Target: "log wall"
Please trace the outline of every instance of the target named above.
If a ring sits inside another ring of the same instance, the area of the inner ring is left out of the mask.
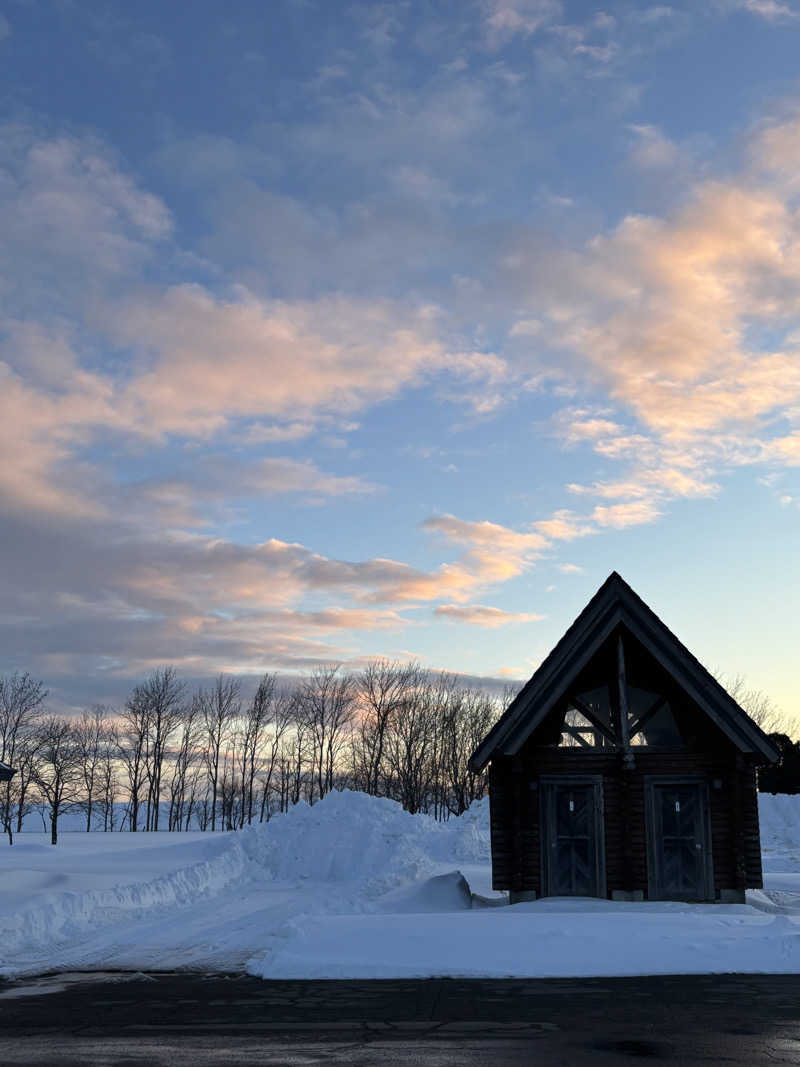
[[[648,883],[644,783],[646,775],[700,775],[708,784],[715,891],[762,887],[762,876],[755,769],[752,763],[733,750],[707,754],[677,750],[634,749],[635,767],[625,771],[619,753],[527,745],[516,757],[496,757],[490,765],[490,803],[493,885],[495,889],[541,892],[541,873],[539,780],[542,775],[571,774],[603,775],[605,854],[608,897],[615,891],[639,891],[647,898]]]

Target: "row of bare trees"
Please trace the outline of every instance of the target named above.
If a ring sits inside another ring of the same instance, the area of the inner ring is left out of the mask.
[[[0,822],[10,841],[22,828],[25,816],[36,807],[49,819],[52,843],[57,841],[59,817],[67,810],[81,810],[84,828],[133,832],[237,829],[304,800],[312,804],[332,790],[347,787],[398,800],[409,812],[429,812],[441,819],[461,813],[485,791],[485,778],[470,771],[467,758],[501,711],[498,702],[483,691],[463,685],[454,676],[432,675],[416,665],[382,660],[355,674],[334,666],[320,666],[294,686],[280,685],[275,675],[265,675],[247,700],[240,679],[222,674],[212,684],[190,692],[171,666],[160,667],[134,688],[121,709],[94,706],[74,718],[46,713],[44,685],[25,673],[0,678],[0,761],[16,768],[14,779],[0,787]]]

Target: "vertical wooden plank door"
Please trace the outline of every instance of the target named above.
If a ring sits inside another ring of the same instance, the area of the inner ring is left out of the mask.
[[[544,896],[605,896],[604,880],[602,876],[602,792],[598,782],[558,782],[550,781],[543,785],[543,882]]]
[[[708,822],[707,789],[704,783],[667,783],[653,784],[648,791],[648,823],[649,895],[650,899],[699,900],[713,899],[713,868],[711,862]]]

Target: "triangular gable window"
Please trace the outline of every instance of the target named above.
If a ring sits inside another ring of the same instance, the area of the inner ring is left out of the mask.
[[[558,745],[566,747],[615,748],[617,744],[617,739],[613,724],[610,696],[608,687],[604,686],[577,694],[569,700]]]
[[[558,743],[559,747],[618,750],[623,748],[623,740],[620,735],[619,710],[615,705],[618,690],[616,679],[609,684],[578,689],[566,698]],[[668,699],[655,685],[652,690],[626,682],[625,701],[627,705],[627,741],[631,746],[668,747],[683,746],[684,742]],[[604,668],[607,677],[614,668],[613,660],[606,659]],[[637,672],[641,677],[643,667],[640,660]],[[595,669],[594,678],[599,678]]]
[[[629,711],[628,720],[631,745],[642,746],[680,746],[683,740],[668,701],[664,696],[633,686],[628,686],[628,701]]]

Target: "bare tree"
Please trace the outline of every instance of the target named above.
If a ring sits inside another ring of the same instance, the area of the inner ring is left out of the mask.
[[[146,692],[137,685],[119,715],[119,722],[113,729],[113,737],[118,757],[126,774],[128,799],[127,812],[128,829],[132,832],[137,832],[139,828],[139,811],[144,799],[145,788],[148,778],[150,710]]]
[[[401,708],[388,724],[385,742],[392,794],[411,813],[423,811],[432,782],[435,764],[437,691],[429,680],[421,680],[419,685],[407,695]]]
[[[181,831],[187,811],[190,821],[196,783],[199,759],[200,729],[201,725],[199,707],[195,700],[184,706],[181,717],[180,735],[173,761],[169,792],[168,829]]]
[[[461,815],[472,802],[484,794],[487,782],[485,773],[478,774],[470,769],[469,757],[488,732],[499,714],[496,704],[488,695],[479,690],[469,688],[455,687],[449,694],[449,698],[439,711],[441,764],[440,779],[443,785],[442,799],[448,814]]]
[[[116,748],[113,729],[109,724],[105,731],[102,744],[98,773],[99,789],[98,803],[103,817],[103,832],[113,832],[115,824],[115,808],[118,786]]]
[[[203,776],[204,766],[202,760],[197,760],[192,763],[189,771],[186,788],[186,799],[184,811],[183,826],[184,831],[191,830],[192,820],[195,816],[199,797],[204,786],[207,793],[207,782],[204,782]]]
[[[268,725],[262,745],[260,762],[261,782],[261,799],[259,815],[259,823],[270,817],[270,795],[272,791],[275,771],[279,764],[284,738],[296,720],[297,703],[294,693],[284,689],[273,693],[272,704]],[[282,801],[283,791],[281,790],[280,810],[284,810]],[[300,751],[304,750],[301,738]]]
[[[178,679],[174,668],[166,666],[154,670],[139,689],[141,697],[147,708],[148,741],[147,750],[148,791],[147,796],[147,829],[157,831],[159,827],[159,818],[162,789],[163,762],[169,745],[180,724],[185,687]]]
[[[319,666],[301,685],[298,691],[298,718],[306,726],[311,743],[311,776],[309,800],[313,802],[315,786],[317,796],[321,799],[333,788],[337,759],[346,743],[355,705],[355,685],[352,677],[342,673],[339,666]]]
[[[95,705],[92,709],[83,712],[75,725],[75,737],[80,752],[84,797],[83,803],[86,811],[86,832],[91,831],[93,810],[100,783],[104,747],[108,733],[108,715],[107,708],[101,705]]]
[[[30,781],[30,768],[34,744],[33,737],[47,692],[41,681],[34,679],[27,672],[0,677],[0,761],[15,768],[18,772],[11,781],[4,784],[0,793],[0,819],[9,839],[9,844],[13,844],[12,821],[16,810],[18,832],[24,816],[27,786]]]
[[[287,811],[289,807],[299,802],[303,789],[303,783],[311,751],[310,732],[305,722],[298,714],[299,703],[296,699],[293,703],[295,713],[285,737],[280,743],[278,758],[280,804],[280,811]],[[268,793],[263,790],[260,821],[263,821],[265,805],[268,801]]]
[[[13,802],[12,807],[16,808],[15,820],[17,834],[22,831],[25,816],[34,809],[35,804],[31,794],[31,787],[33,783],[33,772],[36,753],[39,742],[36,730],[38,720],[31,723],[17,738],[14,765],[17,773],[14,779],[12,797]]]
[[[272,714],[276,684],[274,675],[265,674],[259,683],[252,700],[246,710],[239,746],[241,793],[240,818],[239,825],[251,824],[253,816],[254,790],[256,774],[260,767],[261,744],[264,732]]]
[[[715,672],[716,678],[729,694],[758,726],[766,733],[785,731],[787,724],[786,717],[763,690],[759,690],[748,687],[744,675],[738,674],[732,678]]]
[[[226,750],[222,763],[222,774],[219,787],[219,793],[221,822],[225,830],[232,830],[238,826],[239,809],[241,802],[241,793],[240,780],[237,774],[237,766],[238,762],[235,747],[236,737],[232,735],[227,738],[231,747]]]
[[[72,722],[62,717],[53,715],[43,719],[37,730],[39,737],[34,766],[34,782],[48,809],[51,833],[51,844],[57,844],[58,834],[58,820],[65,808],[78,799],[82,782],[81,749]]]
[[[353,745],[354,767],[354,784],[369,794],[378,795],[380,791],[380,782],[385,770],[385,750],[387,730],[394,716],[401,711],[408,696],[420,683],[420,670],[417,664],[404,664],[381,659],[370,663],[356,678],[357,720]]]
[[[220,763],[224,745],[233,722],[239,714],[241,707],[240,691],[241,685],[239,680],[220,674],[210,689],[200,689],[195,698],[205,730],[205,743],[204,758],[211,787],[210,810],[210,819],[212,833],[216,828],[217,802],[220,782]]]

